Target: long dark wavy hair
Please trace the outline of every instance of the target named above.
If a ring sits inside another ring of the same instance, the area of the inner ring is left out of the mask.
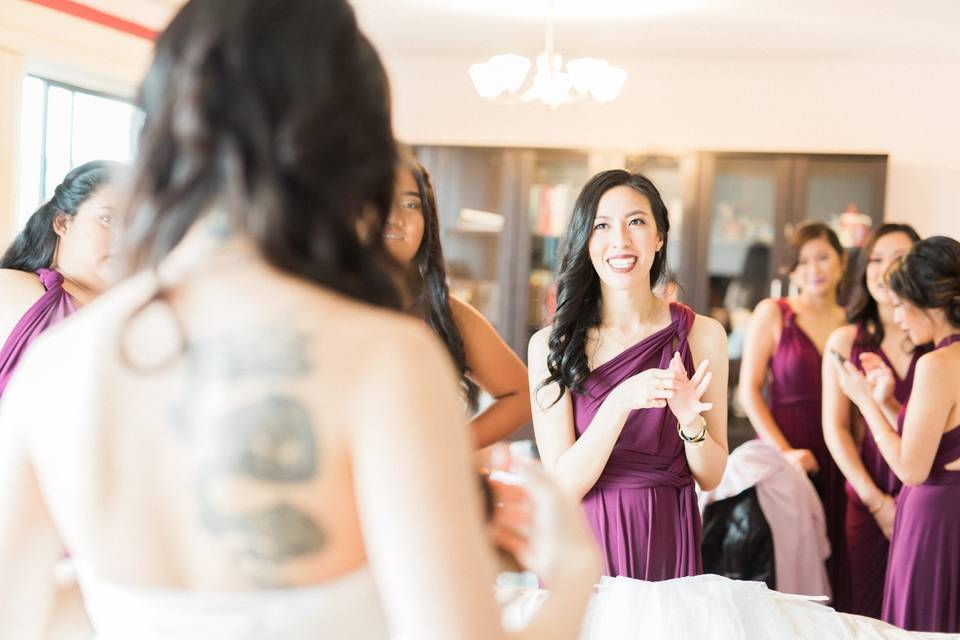
[[[462,393],[471,410],[475,411],[478,405],[479,387],[466,376],[469,372],[462,335],[454,319],[450,304],[445,262],[441,245],[439,219],[435,193],[428,170],[411,157],[404,157],[400,167],[410,170],[417,184],[424,224],[423,238],[411,264],[408,275],[409,286],[413,301],[413,312],[424,319],[435,333],[444,343],[460,375]]]
[[[59,238],[54,229],[54,223],[59,216],[74,217],[81,206],[100,188],[116,178],[123,165],[101,160],[94,160],[81,165],[71,170],[56,188],[52,197],[38,208],[30,217],[25,226],[8,247],[0,260],[0,268],[18,270],[32,273],[40,269],[52,266]]]
[[[889,286],[898,297],[921,309],[943,309],[947,319],[955,328],[960,328],[960,242],[952,238],[944,236],[935,236],[917,242],[910,252],[892,265],[887,275]]]
[[[549,375],[537,388],[556,383],[559,388],[558,402],[567,389],[577,393],[583,393],[583,384],[590,373],[585,349],[587,333],[590,328],[599,325],[601,306],[600,281],[589,255],[589,244],[599,202],[604,193],[617,186],[628,186],[646,197],[650,202],[657,229],[662,240],[662,246],[655,256],[650,271],[650,287],[654,287],[668,275],[666,262],[669,227],[668,210],[656,186],[645,176],[618,169],[600,172],[585,184],[576,201],[566,232],[557,281],[557,308],[548,342],[549,352],[547,360]]]
[[[397,153],[391,123],[389,90],[384,69],[372,45],[358,29],[354,12],[345,0],[189,0],[158,39],[154,59],[140,90],[139,103],[145,115],[134,179],[133,207],[123,239],[128,272],[155,268],[204,212],[217,205],[227,214],[231,229],[249,237],[266,262],[281,270],[360,300],[399,309],[401,305],[395,270],[382,245],[382,228],[390,210]]]
[[[871,295],[867,286],[867,269],[872,251],[880,238],[893,233],[901,233],[909,237],[913,245],[920,241],[920,237],[913,227],[907,224],[895,223],[884,223],[872,231],[861,250],[855,269],[854,285],[850,293],[850,300],[847,307],[847,319],[848,323],[862,325],[866,330],[858,333],[858,346],[869,348],[879,347],[885,336],[885,331],[880,318],[877,302]]]

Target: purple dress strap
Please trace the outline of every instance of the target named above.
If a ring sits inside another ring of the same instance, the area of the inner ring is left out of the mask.
[[[76,301],[62,288],[63,276],[58,272],[48,269],[41,269],[36,272],[45,290],[44,294],[33,304],[15,326],[0,351],[0,397],[24,352],[31,342],[45,330],[75,312],[77,308]]]
[[[942,435],[928,478],[921,485],[904,486],[899,493],[884,590],[883,620],[912,631],[960,633],[960,511],[954,506],[960,503],[960,470],[947,470],[944,466],[960,458],[960,425]],[[960,341],[960,335],[954,335],[938,344],[938,349]],[[904,404],[897,424],[902,432],[906,408]]]
[[[846,482],[847,503],[845,529],[848,562],[850,570],[850,613],[876,618],[882,614],[883,586],[888,561],[889,543],[870,511],[862,502],[851,484]],[[904,379],[898,375],[888,357],[879,346],[870,342],[867,328],[862,323],[857,326],[857,333],[851,350],[850,359],[861,371],[860,354],[873,353],[878,355],[894,373],[895,381],[894,396],[902,406],[907,402],[912,384],[916,363],[920,356],[929,351],[927,347],[916,347]],[[861,442],[860,455],[866,470],[878,488],[886,494],[896,497],[901,489],[901,483],[882,456],[874,440],[865,429],[866,436]],[[862,421],[862,416],[857,412],[857,420]]]
[[[595,485],[583,498],[583,506],[590,526],[601,548],[605,574],[648,580],[664,580],[702,573],[701,524],[692,477],[686,460],[683,445],[676,432],[676,420],[668,407],[637,410],[629,414],[605,467]],[[687,339],[696,315],[688,306],[671,303],[671,324],[622,352],[593,371],[584,384],[584,394],[572,394],[575,434],[577,439],[586,431],[604,400],[615,387],[628,378],[650,368],[667,368],[675,351],[679,353],[689,376],[695,371]]]
[[[771,414],[791,447],[810,450],[817,460],[819,472],[810,476],[824,507],[828,539],[831,546],[831,554],[826,563],[833,595],[832,605],[841,612],[849,609],[849,573],[846,560],[845,525],[846,499],[843,476],[830,454],[823,437],[821,408],[822,396],[821,354],[812,340],[797,324],[796,314],[786,299],[777,299],[782,317],[782,328],[780,338],[769,363],[770,377],[767,389]]]

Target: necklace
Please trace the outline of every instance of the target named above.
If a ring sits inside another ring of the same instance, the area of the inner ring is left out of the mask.
[[[615,348],[617,353],[621,353],[633,345],[637,343],[636,335],[641,331],[635,331],[630,335],[626,341],[620,340],[613,337],[600,326],[598,325],[596,329],[595,345],[592,355],[588,358],[591,368],[595,368],[596,358],[600,353],[603,345],[604,339],[608,338]]]
[[[599,326],[597,328],[598,342],[602,342],[603,338],[609,338],[612,343],[616,346],[622,347],[622,349],[625,349],[637,342],[636,337],[640,332],[636,330],[629,334],[627,339],[625,341],[620,339],[615,338],[610,331]]]

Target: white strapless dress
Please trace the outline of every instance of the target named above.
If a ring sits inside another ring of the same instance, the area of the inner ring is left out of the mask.
[[[366,567],[326,584],[317,587],[228,592],[188,591],[133,587],[109,584],[77,565],[76,574],[96,640],[303,640],[313,638],[331,638],[357,640],[387,640],[390,635],[373,579]]]

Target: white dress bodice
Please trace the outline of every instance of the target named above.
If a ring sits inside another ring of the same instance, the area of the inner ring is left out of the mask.
[[[349,638],[353,640],[388,640],[389,632],[374,582],[366,566],[328,583],[314,587],[222,592],[193,591],[122,586],[103,581],[77,565],[77,577],[96,640],[301,640],[305,638]]]

